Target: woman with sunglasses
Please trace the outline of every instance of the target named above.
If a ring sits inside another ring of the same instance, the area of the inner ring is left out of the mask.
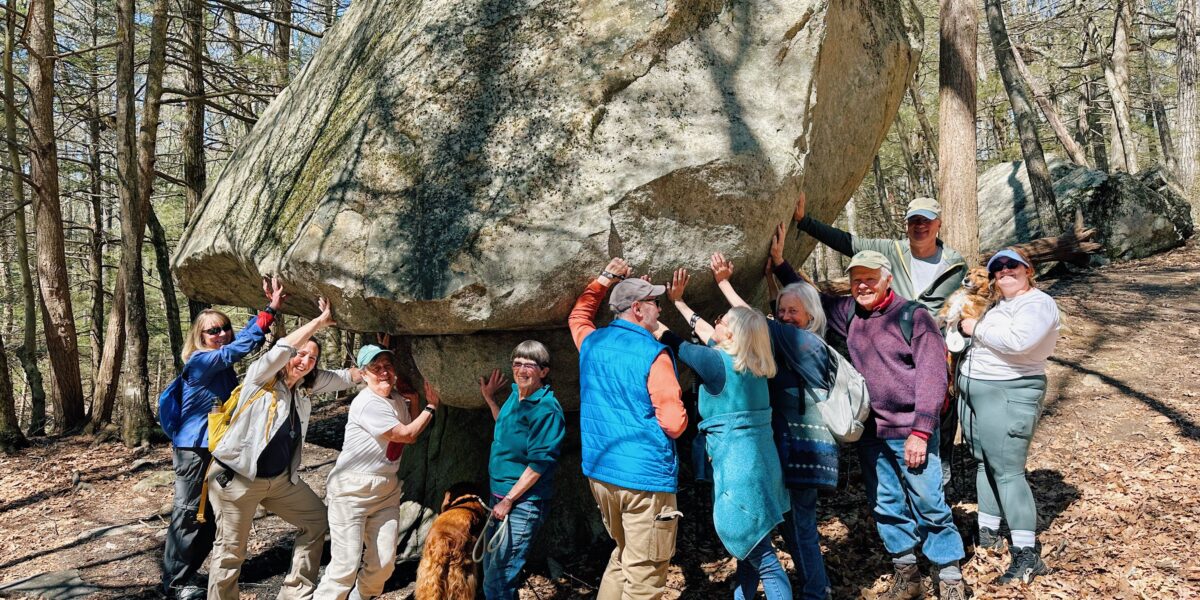
[[[738,559],[734,600],[754,598],[761,579],[768,600],[793,598],[790,582],[776,555],[770,535],[789,509],[789,500],[772,434],[772,411],[767,380],[777,374],[765,315],[747,306],[736,306],[715,320],[713,326],[701,318],[682,299],[689,277],[686,268],[675,271],[667,295],[704,345],[684,341],[661,325],[655,335],[695,371],[701,382],[697,407],[702,421],[697,428],[705,436],[707,452],[713,468],[713,522],[718,535],[726,549]]]
[[[357,368],[328,371],[316,368],[322,349],[313,334],[335,324],[328,301],[318,298],[319,315],[281,339],[248,367],[240,392],[238,414],[213,451],[214,464],[206,477],[217,523],[217,536],[209,566],[208,599],[236,600],[239,596],[237,581],[246,555],[248,539],[257,509],[260,505],[297,528],[290,570],[283,580],[279,598],[305,598],[313,596],[327,528],[326,505],[298,475],[312,407],[311,396],[349,389],[362,379]]]
[[[527,340],[517,346],[510,357],[514,384],[502,407],[495,402],[495,395],[507,382],[497,369],[487,378],[479,378],[480,391],[495,420],[494,435],[490,453],[489,470],[493,525],[483,534],[490,541],[504,520],[508,523],[494,549],[486,554],[484,560],[484,593],[487,600],[512,600],[517,598],[518,577],[525,562],[530,541],[545,520],[547,503],[553,492],[553,477],[565,432],[565,420],[562,409],[548,383],[550,353],[541,342]]]
[[[212,549],[216,526],[211,518],[202,524],[196,521],[204,475],[210,460],[207,431],[207,416],[214,406],[224,402],[237,385],[237,376],[234,365],[261,345],[286,295],[279,280],[263,278],[263,290],[270,303],[234,335],[229,317],[219,310],[206,309],[197,316],[187,336],[181,356],[184,365],[180,377],[182,401],[172,424],[161,414],[173,447],[173,464],[176,476],[173,508],[163,555],[163,589],[168,598],[203,598],[206,594],[205,588],[192,580]],[[213,514],[209,506],[205,513]]]
[[[1007,521],[1011,532],[1011,565],[996,582],[1003,584],[1028,582],[1047,571],[1035,539],[1037,509],[1025,472],[1030,443],[1037,426],[1046,389],[1045,367],[1059,336],[1060,314],[1052,297],[1033,286],[1034,274],[1030,260],[1022,251],[1008,247],[992,256],[987,264],[994,290],[999,292],[998,302],[979,319],[964,319],[959,326],[963,333],[973,338],[959,371],[959,405],[963,432],[978,463],[977,479],[979,547],[1000,550],[1004,541],[1000,534],[1001,521]]]

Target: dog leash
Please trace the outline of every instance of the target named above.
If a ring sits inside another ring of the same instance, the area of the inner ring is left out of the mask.
[[[508,522],[507,518],[501,521],[494,535],[489,540],[487,535],[488,529],[494,521],[494,514],[489,507],[488,516],[483,529],[472,550],[472,559],[476,562],[481,562],[486,553],[490,553],[495,551],[499,545],[507,531],[508,526]]]

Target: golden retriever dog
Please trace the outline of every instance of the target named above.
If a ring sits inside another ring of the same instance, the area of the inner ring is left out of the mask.
[[[415,600],[474,600],[478,583],[478,567],[472,556],[473,547],[485,524],[490,511],[486,504],[479,486],[468,482],[460,482],[453,485],[446,491],[440,513],[433,522],[426,539],[417,574]]]

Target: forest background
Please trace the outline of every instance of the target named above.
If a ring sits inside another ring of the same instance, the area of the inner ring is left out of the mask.
[[[153,399],[180,368],[179,352],[192,315],[204,307],[178,294],[168,263],[180,236],[210,182],[264,109],[317,50],[323,35],[348,7],[337,0],[172,0],[96,2],[85,0],[5,0],[3,57],[5,154],[0,167],[0,450],[16,452],[32,437],[88,433],[140,446],[155,438]],[[904,206],[915,196],[933,196],[944,202],[950,246],[975,249],[975,175],[1000,162],[1026,160],[1039,213],[1054,207],[1045,157],[1057,156],[1101,171],[1135,173],[1157,167],[1200,214],[1200,116],[1197,112],[1197,0],[941,0],[916,0],[925,22],[922,60],[874,164],[836,224],[860,235],[902,238]],[[326,364],[349,361],[356,334],[332,330]],[[819,275],[840,272],[842,257],[819,247],[806,267]],[[238,323],[249,315],[249,307],[220,307]]]

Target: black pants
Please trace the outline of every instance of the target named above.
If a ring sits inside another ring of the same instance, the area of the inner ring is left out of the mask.
[[[941,416],[940,429],[940,442],[939,455],[941,459],[943,492],[950,481],[953,463],[953,453],[955,442],[955,435],[959,422],[959,417],[956,398],[950,404],[949,409]]]
[[[163,556],[163,588],[168,597],[172,597],[182,588],[192,583],[192,579],[206,560],[213,546],[216,531],[215,518],[211,504],[205,508],[206,523],[197,523],[196,519],[204,477],[210,460],[210,452],[205,448],[173,448],[173,457],[175,476],[174,503]]]

